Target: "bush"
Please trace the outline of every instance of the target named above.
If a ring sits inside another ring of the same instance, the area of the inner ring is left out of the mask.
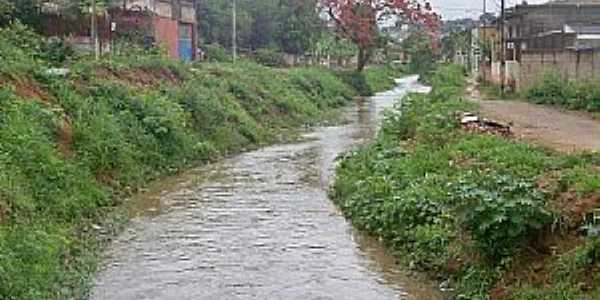
[[[588,80],[568,80],[554,72],[546,72],[526,93],[527,98],[531,101],[538,104],[545,104],[561,106],[573,110],[586,110],[592,112],[600,112],[600,90],[596,82]]]
[[[19,22],[15,21],[5,28],[0,27],[0,59],[3,63],[0,66],[0,75],[4,75],[13,78],[40,72],[39,68],[45,65],[41,59],[42,55],[41,49],[42,45],[42,39],[30,29]]]
[[[12,19],[12,15],[14,11],[14,8],[11,3],[6,0],[0,0],[0,27],[2,26],[6,26]]]
[[[204,47],[205,54],[208,61],[215,62],[228,62],[232,60],[232,58],[222,46],[218,44],[209,44]]]
[[[255,58],[258,63],[266,66],[275,67],[279,67],[284,65],[283,53],[277,50],[273,49],[265,48],[261,48],[263,49],[258,49],[255,55]]]
[[[458,221],[461,226],[470,232],[478,248],[492,264],[501,262],[503,258],[512,256],[534,232],[538,232],[553,220],[550,213],[544,209],[545,203],[544,196],[536,189],[532,183],[505,175],[491,174],[481,174],[475,173],[452,184],[453,201],[458,204]]]
[[[47,61],[51,63],[59,65],[64,63],[73,57],[75,53],[73,48],[67,43],[63,40],[58,38],[50,38],[44,42],[41,47],[42,58]]]

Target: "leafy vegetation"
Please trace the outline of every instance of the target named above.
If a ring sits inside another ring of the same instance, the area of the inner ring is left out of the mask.
[[[381,66],[368,66],[363,72],[349,71],[340,71],[338,75],[349,85],[355,88],[361,96],[370,96],[379,91],[383,91],[392,88],[395,84],[394,79],[399,77],[405,73],[403,69],[386,65]]]
[[[64,299],[85,297],[88,283],[102,245],[102,238],[117,230],[122,218],[112,213],[125,197],[158,176],[177,171],[195,162],[217,159],[225,155],[279,140],[293,138],[296,127],[313,124],[330,115],[333,109],[346,103],[355,96],[355,91],[331,71],[319,68],[274,69],[246,60],[235,64],[213,62],[187,65],[166,58],[159,52],[134,48],[108,60],[95,61],[70,56],[69,51],[60,45],[52,45],[54,51],[47,51],[46,41],[18,22],[0,29],[0,120],[0,299]],[[47,73],[49,67],[66,63],[71,71],[67,76]],[[382,83],[374,82],[373,87],[383,87]]]
[[[271,49],[263,48],[256,51],[255,60],[259,63],[266,66],[277,67],[284,65],[283,54],[276,49]]]
[[[408,71],[413,74],[418,74],[422,76],[426,76],[435,69],[435,58],[429,37],[425,33],[419,32],[410,35],[407,39],[403,41],[403,46],[407,53],[411,58],[408,64]]]
[[[276,49],[280,52],[303,55],[310,49],[313,44],[325,32],[325,27],[316,10],[316,0],[258,0],[256,1],[241,1],[237,3],[238,39],[238,46],[243,50]],[[232,11],[231,2],[219,0],[206,0],[199,6],[198,15],[200,33],[206,43],[213,44],[218,44],[230,49],[232,42],[231,36],[232,28]]]
[[[600,183],[597,177],[590,176],[600,165],[598,155],[563,155],[506,138],[463,131],[456,113],[476,110],[475,103],[461,100],[465,86],[462,69],[455,66],[442,66],[426,79],[434,88],[429,95],[410,95],[398,102],[396,110],[389,112],[376,139],[371,143],[344,156],[338,168],[333,197],[344,213],[356,226],[378,236],[388,243],[407,264],[452,281],[457,299],[485,299],[492,295],[520,299],[578,299],[585,296],[599,296],[600,292],[594,284],[582,285],[581,281],[598,269],[597,240],[587,239],[578,233],[584,221],[571,213],[570,204],[597,198],[596,184]],[[600,204],[588,201],[590,205],[585,212]],[[545,269],[545,264],[564,266]]]
[[[537,83],[527,91],[526,95],[529,100],[535,103],[561,106],[573,110],[585,110],[591,112],[600,112],[600,89],[594,80],[567,80],[561,76],[555,73],[550,72],[543,75]]]

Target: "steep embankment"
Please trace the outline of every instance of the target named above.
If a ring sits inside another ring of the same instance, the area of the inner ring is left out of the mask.
[[[23,26],[0,29],[0,170],[0,299],[27,299],[80,298],[86,294],[89,277],[94,271],[103,237],[108,238],[119,228],[108,212],[121,203],[123,198],[157,176],[178,170],[196,162],[218,159],[224,155],[290,137],[293,128],[319,121],[335,108],[349,101],[355,94],[354,90],[329,71],[316,68],[304,68],[285,70],[268,68],[249,62],[235,64],[199,64],[191,66],[139,51],[92,63],[85,58],[72,60],[68,76],[58,76],[46,72],[51,65],[61,64],[65,51],[57,44],[48,44]]]
[[[461,126],[460,112],[477,110],[476,104],[461,100],[465,85],[461,69],[454,67],[442,67],[429,79],[434,89],[430,95],[412,95],[402,100],[401,108],[388,116],[377,139],[363,148],[346,156],[338,170],[334,196],[345,214],[358,226],[380,237],[401,254],[401,258],[412,267],[429,271],[455,290],[455,295],[461,299],[509,298],[522,299],[599,299],[600,239],[583,235],[581,228],[589,224],[583,218],[600,206],[600,156],[588,154],[562,154],[507,137],[502,133],[496,135]]]

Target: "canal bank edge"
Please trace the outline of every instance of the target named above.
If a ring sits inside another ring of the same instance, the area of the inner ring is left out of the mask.
[[[347,154],[339,166],[332,196],[345,214],[359,228],[381,238],[397,252],[399,259],[412,268],[427,271],[443,283],[439,286],[457,299],[598,299],[600,295],[600,239],[584,236],[580,229],[587,224],[583,217],[599,205],[600,178],[597,174],[600,158],[597,154],[562,154],[511,138],[467,131],[460,125],[460,113],[477,111],[477,104],[460,99],[464,94],[465,82],[462,70],[455,66],[442,66],[426,80],[434,89],[428,96],[412,95],[403,99],[399,110],[387,117],[376,140],[361,149]]]
[[[128,220],[122,212],[123,200],[150,181],[207,160],[211,160],[255,146],[272,143],[280,139],[283,132],[316,122],[334,108],[346,104],[356,92],[332,72],[318,68],[275,69],[263,67],[248,61],[242,61],[235,65],[224,63],[186,65],[157,55],[134,53],[127,56],[113,56],[110,61],[91,62],[84,59],[72,62],[67,77],[34,77],[48,65],[41,59],[22,64],[22,59],[7,60],[5,68],[11,69],[11,77],[1,77],[0,100],[0,220],[0,299],[48,299],[85,298],[106,241],[111,239]],[[390,69],[374,67],[365,72],[385,84],[393,85]],[[34,48],[25,50],[30,57],[37,56]]]

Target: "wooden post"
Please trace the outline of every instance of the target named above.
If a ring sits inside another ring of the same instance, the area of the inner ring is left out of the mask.
[[[97,13],[96,0],[92,0],[91,3],[91,32],[93,43],[95,60],[99,60],[100,56],[99,35],[98,37],[97,18],[96,20]]]

